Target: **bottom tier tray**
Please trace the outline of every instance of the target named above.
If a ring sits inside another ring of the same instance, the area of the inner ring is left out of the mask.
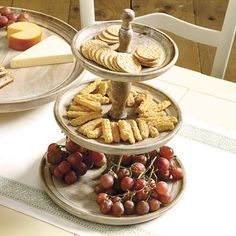
[[[185,188],[186,179],[186,175],[182,164],[178,158],[176,158],[176,164],[182,169],[184,174],[183,179],[179,180],[175,182],[168,182],[171,196],[171,202],[167,205],[162,207],[158,210],[154,212],[143,215],[126,215],[121,217],[117,217],[110,215],[104,215],[100,212],[99,207],[96,203],[96,193],[94,192],[94,188],[98,183],[100,175],[105,171],[106,167],[105,165],[98,169],[90,170],[83,176],[74,184],[68,185],[59,181],[52,176],[49,170],[49,166],[46,160],[47,153],[46,152],[41,161],[40,166],[40,175],[44,188],[46,192],[49,196],[55,203],[66,211],[82,219],[97,223],[112,225],[129,225],[133,224],[142,223],[154,219],[158,217],[172,208],[177,202],[180,198]],[[61,140],[57,143],[64,144],[66,140]]]

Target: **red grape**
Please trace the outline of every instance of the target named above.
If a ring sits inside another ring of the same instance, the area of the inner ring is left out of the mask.
[[[121,198],[117,196],[113,196],[115,197],[111,197],[113,198],[111,199],[113,203],[118,202],[122,201],[121,200]]]
[[[96,200],[97,204],[99,204],[100,205],[103,201],[108,199],[108,194],[107,194],[103,192],[102,192],[98,194],[97,193]]]
[[[158,171],[155,172],[155,173],[159,179],[165,181],[169,180],[170,176],[170,171],[169,170],[165,171],[158,170]]]
[[[157,192],[155,191],[156,190],[152,191],[150,196],[153,198],[158,199],[158,197],[159,197]]]
[[[11,20],[16,21],[17,19],[17,15],[14,13],[8,13],[10,14],[4,15],[9,19],[7,20]]]
[[[134,184],[134,188],[135,190],[139,190],[143,189],[146,185],[146,180],[142,179],[135,179]]]
[[[148,200],[149,208],[150,208],[150,212],[157,211],[160,207],[160,203],[157,199],[153,198],[151,198]]]
[[[116,173],[119,179],[120,178],[121,179],[127,176],[130,176],[131,174],[130,170],[127,168],[120,168]]]
[[[6,26],[8,22],[8,18],[6,16],[2,15],[1,17],[0,15],[0,27],[2,27]]]
[[[139,201],[136,206],[136,210],[137,214],[142,215],[146,214],[148,213],[150,208],[148,203],[147,202],[142,200],[143,201]]]
[[[147,163],[147,157],[143,154],[141,155],[137,155],[132,157],[132,161],[133,163],[137,162],[142,163],[145,167]]]
[[[63,152],[61,150],[59,145],[55,143],[53,143],[48,146],[47,159],[48,163],[52,164],[56,164],[62,161],[63,157]]]
[[[125,212],[127,215],[133,214],[135,209],[135,205],[133,201],[132,200],[128,200],[124,202],[124,206]]]
[[[109,214],[112,208],[113,204],[111,200],[107,199],[103,201],[102,201],[100,205],[100,211],[104,214]]]
[[[147,199],[149,195],[149,194],[148,190],[144,189],[141,190],[136,192],[135,199],[136,202],[138,202],[142,200],[147,200]]]
[[[156,192],[159,194],[164,195],[168,193],[169,192],[168,188],[168,184],[167,183],[163,181],[159,181],[156,185]]]
[[[60,172],[59,168],[57,166],[54,170],[53,175],[57,178],[55,179],[62,180],[64,176],[65,175],[61,172]]]
[[[83,161],[86,165],[88,169],[91,169],[93,167],[94,163],[94,161],[90,155],[88,155],[84,154],[83,157]]]
[[[120,186],[123,191],[131,190],[134,184],[134,182],[133,178],[127,176],[123,178],[120,183]]]
[[[145,172],[146,168],[142,163],[136,162],[132,164],[131,167],[131,171],[133,176],[136,177],[137,177],[141,174]]]
[[[76,166],[73,166],[78,176],[82,176],[86,174],[87,170],[88,170],[86,164],[82,162],[78,162]]]
[[[106,162],[106,158],[104,153],[94,152],[96,151],[90,151],[89,155],[91,156],[94,162],[94,166],[95,164],[98,168],[99,167],[103,166]]]
[[[169,170],[170,164],[169,160],[163,157],[160,157],[156,159],[154,163],[154,167],[157,171],[157,169],[163,171],[165,171]]]
[[[130,166],[132,162],[132,156],[127,155],[123,155],[122,157],[121,164],[123,166]]]
[[[168,159],[168,160],[172,159],[173,155],[174,157],[174,153],[173,149],[167,146],[162,146],[159,151],[160,155],[163,157]]]
[[[119,201],[117,202],[115,202],[112,207],[112,214],[117,217],[121,217],[124,213],[124,208],[123,204]]]
[[[171,197],[169,193],[164,195],[159,195],[158,198],[160,202],[164,204],[168,204],[171,200]]]
[[[62,161],[58,166],[59,171],[64,174],[65,174],[69,172],[71,168],[71,164],[67,161]]]
[[[114,183],[114,177],[112,175],[108,174],[105,174],[101,176],[100,179],[100,186],[104,189],[108,189],[112,187]]]
[[[71,170],[65,175],[64,179],[66,183],[70,185],[71,184],[75,183],[76,182],[78,178],[75,172],[76,171]]]
[[[179,180],[183,178],[183,172],[181,168],[179,167],[176,167],[172,168],[170,172],[172,176],[173,180]]]
[[[73,153],[77,151],[81,152],[79,151],[81,151],[81,147],[80,146],[69,139],[67,137],[65,145],[66,150],[72,153]]]
[[[81,163],[83,159],[83,155],[79,152],[75,152],[71,154],[67,157],[67,161],[74,167],[75,167],[79,164],[77,163]]]

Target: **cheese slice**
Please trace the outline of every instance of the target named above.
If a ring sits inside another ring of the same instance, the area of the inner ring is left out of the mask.
[[[52,35],[18,55],[11,60],[10,64],[11,68],[29,67],[34,66],[39,66],[52,64],[67,63],[73,62],[74,60],[70,45],[60,38],[58,36]]]
[[[23,51],[29,48],[38,43],[42,40],[42,28],[37,25],[33,23],[29,22],[17,22],[12,24],[7,27],[7,34],[9,47],[16,50]]]

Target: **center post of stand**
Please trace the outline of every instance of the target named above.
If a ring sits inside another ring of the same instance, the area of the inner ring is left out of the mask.
[[[110,116],[115,119],[123,119],[127,117],[127,113],[125,109],[127,99],[129,95],[131,87],[131,82],[129,81],[125,82],[111,81],[111,97],[112,107],[109,113]],[[134,19],[135,15],[134,11],[130,9],[124,9],[121,16],[122,23],[119,32],[119,46],[117,49],[118,52],[125,53],[131,53],[131,48],[130,44],[132,39],[133,33],[133,31],[131,25],[131,21]]]

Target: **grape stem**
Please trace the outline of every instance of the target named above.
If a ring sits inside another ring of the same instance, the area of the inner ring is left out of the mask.
[[[150,164],[147,168],[145,172],[144,170],[143,174],[142,172],[138,178],[140,178],[144,175],[150,170],[153,165],[153,164],[157,158],[157,157],[158,156],[154,157]]]
[[[123,157],[123,155],[121,155],[117,158],[119,158],[116,169],[117,172],[120,168]]]

